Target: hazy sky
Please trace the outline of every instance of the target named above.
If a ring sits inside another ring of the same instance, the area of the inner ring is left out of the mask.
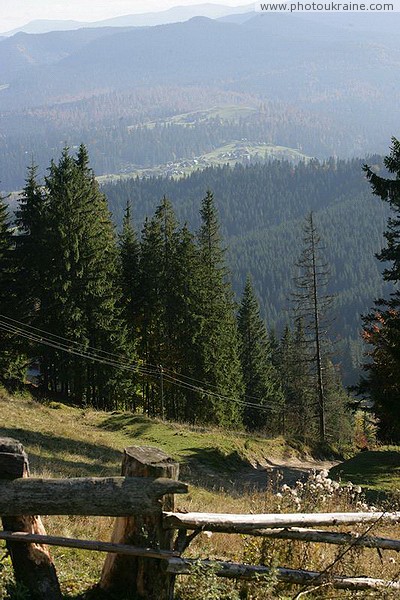
[[[35,19],[70,19],[82,21],[94,21],[116,16],[137,13],[165,10],[173,6],[207,3],[207,0],[0,0],[0,31],[10,30]],[[212,3],[234,6],[249,4],[252,0],[208,0]]]

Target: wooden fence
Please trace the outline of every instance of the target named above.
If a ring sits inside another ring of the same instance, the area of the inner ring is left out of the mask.
[[[364,590],[381,588],[400,590],[400,582],[362,577],[347,577],[281,567],[272,569],[264,565],[254,566],[223,561],[195,560],[181,556],[192,540],[202,531],[236,533],[273,538],[383,549],[400,550],[400,541],[387,538],[314,529],[314,527],[361,523],[373,525],[385,521],[396,522],[400,520],[400,513],[382,513],[378,512],[244,515],[201,513],[174,513],[174,494],[187,492],[187,485],[178,481],[179,465],[158,448],[130,447],[124,450],[121,478],[30,479],[28,458],[21,444],[16,439],[0,438],[0,511],[4,529],[0,536],[5,541],[12,560],[16,581],[23,583],[36,600],[61,600],[61,593],[55,568],[48,547],[52,545],[77,548],[107,553],[98,587],[112,596],[148,600],[172,600],[176,575],[191,574],[195,565],[210,568],[221,577],[248,579],[274,574],[278,581],[313,586],[326,582],[338,589]],[[39,514],[116,516],[111,542],[74,539],[47,535]]]

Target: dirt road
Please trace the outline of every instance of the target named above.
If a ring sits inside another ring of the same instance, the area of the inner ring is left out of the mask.
[[[266,460],[261,464],[244,469],[238,476],[238,483],[244,487],[263,490],[270,486],[276,487],[278,480],[280,485],[286,484],[290,486],[294,485],[299,480],[304,481],[313,470],[317,471],[328,470],[337,464],[339,461],[320,461],[309,459],[282,459]],[[283,478],[278,477],[279,472]]]

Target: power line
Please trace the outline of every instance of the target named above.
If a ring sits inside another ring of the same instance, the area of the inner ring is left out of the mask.
[[[64,341],[70,344],[83,347],[84,345],[80,342],[75,341],[44,330],[33,326],[29,324],[16,320],[4,315],[0,315],[0,319],[14,323],[21,328],[26,328],[29,332],[29,330],[33,330],[45,334],[46,338],[50,339],[54,338],[58,340]],[[100,350],[89,345],[84,347],[88,348],[86,349],[93,350],[99,354],[104,354],[112,357],[116,357],[125,361],[127,357],[117,354],[108,352],[104,350]],[[159,368],[155,365],[147,364],[148,367],[152,367],[157,370]],[[137,361],[133,361],[138,365],[143,364]]]
[[[28,332],[26,332],[16,327],[6,323],[3,323],[0,319],[0,329],[9,333],[22,337],[31,341],[51,347],[57,350],[60,350],[80,357],[85,358],[104,364],[115,367],[130,370],[134,372],[140,372],[144,374],[153,374],[158,371],[148,370],[142,367],[135,367],[131,365],[109,360],[105,358],[92,353],[79,351],[78,349],[57,343],[53,340]]]
[[[0,315],[0,329],[7,332],[40,344],[45,345],[54,349],[116,368],[120,368],[144,375],[159,376],[159,369],[148,369],[142,366],[138,363],[129,364],[111,360],[98,355],[102,352],[110,356],[119,356],[92,347],[88,347],[97,353],[83,351],[52,339],[47,334],[55,338],[66,341],[82,348],[82,344],[44,331]],[[226,401],[229,401],[241,406],[259,410],[263,412],[274,409],[269,405],[263,405],[251,403],[235,398],[223,395],[201,387],[192,385],[173,376],[164,371],[164,377],[173,385],[180,388],[200,393]],[[7,319],[13,322],[46,334],[46,336],[27,331],[22,328],[7,322],[3,319]]]
[[[254,400],[262,402],[262,398],[248,395],[242,396],[245,400],[241,401],[214,391],[205,388],[210,388],[218,389],[218,386],[185,375],[168,369],[163,368],[163,374],[171,383],[180,387],[187,386],[186,389],[203,392],[222,400],[234,400],[238,403],[242,403],[250,408],[260,408],[260,404],[249,402],[246,400]],[[111,357],[119,358],[118,362],[113,360],[111,366],[122,364],[123,368],[127,368],[126,361],[126,357],[113,353],[97,349],[91,346],[85,346],[81,343],[69,339],[46,331],[24,323],[0,314],[0,319],[12,321],[20,326],[16,329],[32,329],[46,335],[38,337],[41,339],[32,340],[40,343],[45,339],[52,341],[51,338],[55,338],[81,347],[86,357],[90,358],[86,348],[93,351],[97,354],[104,354]],[[131,363],[130,368],[136,365],[136,370],[144,374],[153,375],[159,375],[159,367],[143,361],[135,361]],[[272,409],[272,406],[263,404],[262,407],[266,409]],[[201,386],[192,385],[187,382],[192,382],[201,384]],[[66,347],[69,353],[78,354],[69,350],[68,346],[61,344]],[[51,346],[60,349],[62,349],[58,346]],[[109,362],[104,364],[111,364]]]

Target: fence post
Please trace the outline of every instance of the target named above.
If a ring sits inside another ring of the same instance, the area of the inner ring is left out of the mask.
[[[36,600],[61,600],[62,597],[54,565],[49,552],[46,546],[34,543],[17,543],[7,542],[7,548],[11,556],[16,582],[21,583],[27,587],[32,597]],[[21,443],[11,438],[0,438],[0,479],[15,479],[29,476],[29,467],[28,458]],[[39,516],[30,516],[8,517],[2,516],[2,522],[4,530],[9,531],[24,532],[42,535],[46,534],[43,524]]]
[[[131,598],[137,600],[169,600],[173,592],[174,577],[167,573],[168,562],[151,559],[131,557],[113,554],[108,554],[104,564],[99,587],[104,591],[114,594],[118,597]],[[174,494],[164,496],[158,503],[159,509],[155,516],[142,516],[138,515],[116,519],[112,536],[112,542],[172,551],[174,532],[163,529],[163,517],[162,512],[173,510],[174,502]],[[122,475],[129,477],[162,477],[177,480],[179,475],[179,465],[161,450],[155,448],[131,446],[125,449],[122,466]]]

